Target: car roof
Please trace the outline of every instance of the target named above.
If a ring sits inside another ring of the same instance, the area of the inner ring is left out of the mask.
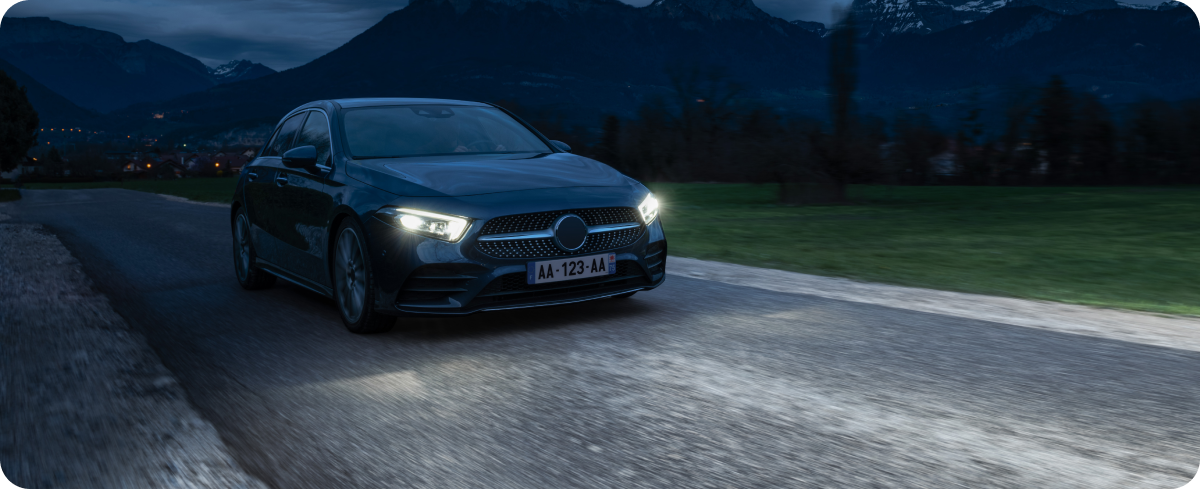
[[[488,107],[488,104],[466,101],[443,99],[417,98],[355,98],[351,99],[336,99],[332,101],[343,108],[350,108],[393,105],[413,105],[434,104],[468,106]]]

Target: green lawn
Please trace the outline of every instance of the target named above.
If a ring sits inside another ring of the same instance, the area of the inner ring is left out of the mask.
[[[902,285],[1200,316],[1200,223],[1200,188],[1058,188],[853,186],[850,193],[854,204],[798,207],[778,205],[776,186],[732,184],[651,184],[663,205],[663,220],[674,255]],[[168,181],[141,181],[27,185],[29,189],[114,187],[179,196],[198,201],[230,203],[236,178],[194,178]]]
[[[179,196],[195,201],[225,203],[231,203],[237,181],[237,178],[187,178],[168,180],[132,180],[121,182],[97,182],[53,184],[45,183],[29,183],[24,186],[28,189],[82,189],[105,188],[120,188],[153,193]],[[13,187],[9,184],[2,187]]]
[[[14,201],[20,199],[21,195],[16,190],[10,189],[4,189],[0,188],[0,202]]]
[[[791,207],[776,204],[777,187],[733,184],[651,184],[663,205],[663,220],[673,255],[903,285],[1168,313],[1200,315],[1200,188],[1053,188],[856,186],[850,190],[854,205]]]

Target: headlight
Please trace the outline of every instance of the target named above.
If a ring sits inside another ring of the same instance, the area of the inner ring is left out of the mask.
[[[391,215],[396,226],[413,233],[451,242],[456,242],[461,238],[471,222],[469,218],[441,214],[405,208],[392,208],[386,213]]]
[[[639,204],[638,209],[642,217],[645,224],[648,225],[654,221],[658,214],[659,205],[658,201],[652,194],[648,194],[646,198]]]

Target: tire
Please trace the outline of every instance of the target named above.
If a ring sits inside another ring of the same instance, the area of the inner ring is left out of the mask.
[[[256,290],[269,288],[275,283],[277,277],[255,266],[254,263],[256,256],[250,236],[249,221],[244,208],[238,211],[233,223],[233,256],[236,276],[240,285],[246,290]]]
[[[334,299],[343,323],[350,332],[358,334],[380,333],[390,330],[396,321],[396,317],[375,313],[374,306],[375,288],[369,254],[363,238],[364,234],[353,217],[343,220],[337,232],[331,257],[331,270],[333,277]]]
[[[623,299],[628,298],[632,296],[638,292],[636,291],[632,291],[634,292],[630,292],[614,296],[611,298],[618,299]]]

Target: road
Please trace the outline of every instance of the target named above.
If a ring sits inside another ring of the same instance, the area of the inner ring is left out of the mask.
[[[479,314],[461,319],[407,321],[388,334],[357,337],[343,330],[331,301],[282,282],[268,291],[244,292],[233,277],[228,209],[174,201],[132,191],[104,189],[83,191],[24,191],[24,199],[0,208],[16,222],[40,222],[59,236],[120,314],[141,331],[246,471],[272,486],[291,487],[1178,487],[1194,477],[1200,458],[1200,352],[1168,348],[671,276],[663,287],[630,298],[542,309]]]

